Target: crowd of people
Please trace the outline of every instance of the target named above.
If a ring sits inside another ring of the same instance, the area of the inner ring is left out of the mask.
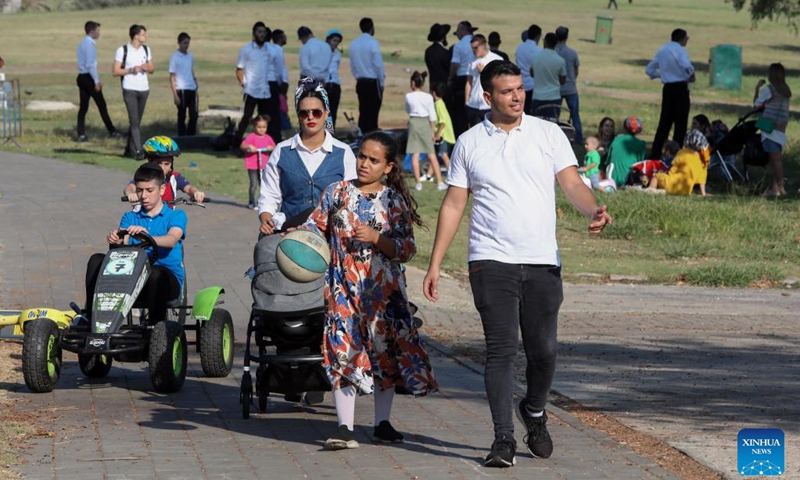
[[[695,116],[688,134],[688,86],[695,74],[685,49],[688,35],[678,28],[644,71],[664,84],[661,118],[649,159],[641,135],[644,123],[634,115],[622,120],[623,132],[617,133],[614,119],[603,118],[596,135],[582,136],[576,82],[579,71],[578,54],[568,47],[569,29],[562,26],[546,34],[537,24],[524,31],[513,62],[504,59],[498,32],[484,36],[468,21],[460,21],[455,32],[458,42],[447,50],[449,24],[431,25],[425,57],[427,72],[413,71],[404,103],[409,120],[407,153],[411,154],[416,190],[422,190],[422,178],[432,175],[444,193],[422,294],[437,302],[441,265],[472,196],[468,254],[470,286],[483,326],[486,345],[486,388],[495,436],[484,466],[511,467],[516,461],[513,415],[517,416],[525,429],[523,441],[531,455],[547,459],[554,452],[545,409],[556,366],[558,313],[563,298],[560,257],[556,239],[555,185],[559,185],[575,208],[587,218],[589,233],[599,233],[613,221],[605,206],[599,205],[591,189],[610,190],[637,183],[645,190],[687,195],[697,186],[703,196],[715,128],[705,115]],[[335,113],[341,93],[340,73],[342,32],[330,29],[323,42],[306,26],[299,27],[301,76],[293,97],[299,131],[287,140],[281,138],[280,117],[288,109],[289,79],[282,48],[287,36],[256,21],[251,40],[239,53],[236,74],[243,91],[243,115],[235,136],[235,147],[244,153],[250,182],[249,207],[258,211],[260,233],[271,236],[290,224],[317,231],[327,238],[333,256],[326,274],[327,311],[322,348],[337,414],[338,430],[324,442],[327,450],[358,448],[354,430],[356,396],[372,393],[375,400],[374,441],[392,443],[405,440],[389,421],[395,391],[423,396],[439,388],[412,316],[402,267],[417,251],[413,228],[422,224],[416,201],[403,178],[397,141],[378,127],[386,74],[372,19],[361,19],[361,35],[349,44],[350,69],[356,81],[362,139],[357,153],[334,136]],[[131,42],[117,50],[113,73],[121,78],[130,124],[128,147],[135,158],[146,157],[160,168],[139,171],[125,191],[130,200],[143,203],[140,213],[128,215],[122,224],[138,224],[163,213],[161,201],[179,189],[201,201],[204,195],[171,169],[179,148],[170,137],[155,137],[140,145],[138,130],[148,95],[147,77],[154,67],[144,26],[130,27]],[[764,108],[761,127],[764,151],[769,154],[777,178],[770,195],[785,195],[779,169],[791,94],[780,63],[769,68],[769,83],[759,83],[753,103]],[[187,136],[196,126],[196,80],[187,34],[181,33],[170,67],[172,92],[182,122],[188,110]],[[79,53],[81,99],[94,98],[106,120],[93,49],[100,25],[89,21]],[[513,366],[520,330],[526,357],[526,395],[513,401]],[[564,102],[569,108],[576,140],[584,144],[587,154],[581,165],[567,136],[556,121]],[[176,223],[163,226],[159,244],[166,252],[182,243],[186,219]],[[163,276],[164,288],[173,293],[182,281],[182,270]],[[436,160],[423,173],[419,155],[444,158],[446,181]],[[108,235],[109,244],[122,242],[115,230]],[[162,264],[168,270],[178,268],[173,260]],[[666,140],[674,124],[673,142]],[[117,132],[109,120],[109,134]]]

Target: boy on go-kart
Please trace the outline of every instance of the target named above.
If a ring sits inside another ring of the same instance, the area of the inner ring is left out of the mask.
[[[142,151],[149,162],[159,165],[164,173],[166,187],[161,199],[168,203],[175,200],[177,192],[182,191],[197,203],[202,203],[204,199],[204,193],[189,183],[187,179],[179,173],[173,170],[174,158],[181,154],[179,147],[174,140],[166,136],[155,136],[147,140],[142,147]],[[140,203],[137,195],[135,182],[133,180],[124,188],[124,193],[130,203]]]
[[[164,172],[157,163],[145,163],[134,174],[135,194],[141,203],[141,210],[127,212],[122,216],[119,227],[108,234],[107,240],[110,245],[131,244],[140,243],[131,236],[141,232],[148,233],[155,241],[158,246],[158,258],[154,259],[153,266],[150,275],[137,299],[137,303],[149,305],[148,323],[152,325],[167,318],[167,303],[180,295],[185,277],[182,243],[185,235],[187,220],[185,211],[169,208],[161,198],[166,188]],[[104,259],[104,254],[97,253],[91,257],[87,266],[86,284],[87,312],[92,312],[92,302],[98,275]],[[117,232],[125,228],[130,234],[122,239]]]

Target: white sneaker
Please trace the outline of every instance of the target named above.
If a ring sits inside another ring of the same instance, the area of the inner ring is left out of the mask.
[[[422,174],[420,178],[420,180],[421,182],[428,181],[432,178],[427,174]]]
[[[438,182],[437,189],[439,191],[444,191],[448,189],[448,185],[446,183],[440,182],[439,184]]]
[[[415,190],[420,191],[424,190],[423,189],[423,187],[422,183],[418,182],[415,185]]]

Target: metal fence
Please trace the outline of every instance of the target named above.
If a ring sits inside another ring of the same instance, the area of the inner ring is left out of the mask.
[[[20,147],[15,138],[22,136],[22,103],[20,93],[19,80],[10,80],[0,79],[0,138],[2,140],[1,146],[11,142],[19,148]]]

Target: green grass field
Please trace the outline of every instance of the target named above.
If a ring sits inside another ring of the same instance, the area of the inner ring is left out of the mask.
[[[581,56],[579,84],[584,132],[592,132],[604,115],[620,120],[631,113],[645,120],[643,139],[652,140],[660,108],[660,82],[647,79],[643,68],[674,28],[685,27],[691,36],[687,48],[697,70],[697,83],[692,86],[692,115],[702,113],[731,125],[750,107],[755,82],[765,76],[768,63],[782,61],[793,92],[800,93],[800,52],[795,34],[784,25],[765,23],[753,30],[746,12],[737,13],[722,0],[638,0],[631,4],[621,1],[619,10],[605,10],[606,0],[547,0],[486,2],[473,0],[374,2],[350,0],[297,2],[274,0],[256,3],[226,2],[159,5],[86,11],[30,12],[0,16],[0,55],[6,60],[5,76],[20,80],[26,100],[52,100],[77,102],[75,48],[83,36],[83,23],[90,18],[102,24],[98,50],[101,75],[112,118],[121,130],[128,124],[118,82],[110,73],[114,50],[126,41],[130,23],[146,24],[157,69],[151,80],[151,92],[144,118],[143,135],[175,134],[175,112],[166,68],[179,31],[190,32],[200,88],[201,111],[212,105],[239,105],[240,93],[234,75],[237,52],[250,38],[250,27],[257,19],[288,32],[289,42],[285,49],[291,79],[297,79],[299,42],[293,34],[300,25],[307,25],[320,37],[330,28],[339,28],[345,34],[344,49],[358,33],[358,20],[363,16],[372,16],[387,64],[387,89],[380,120],[383,127],[405,126],[403,100],[411,70],[424,69],[423,55],[428,28],[434,22],[455,24],[467,18],[485,34],[496,29],[504,39],[501,49],[513,56],[521,31],[536,22],[547,32],[562,24],[571,28],[570,44]],[[797,191],[800,186],[799,115],[793,111],[785,160],[790,198],[779,202],[762,200],[743,187],[731,193],[719,189],[712,198],[675,198],[623,192],[602,198],[617,221],[601,238],[590,238],[585,232],[586,224],[561,197],[560,242],[567,277],[577,272],[643,274],[658,282],[684,282],[711,285],[768,285],[785,276],[800,276],[800,212]],[[74,143],[76,112],[24,112],[24,136],[18,139],[27,153],[132,171],[137,164],[120,156],[124,144],[107,139],[94,105],[87,118],[90,143]],[[201,188],[246,199],[247,180],[241,159],[225,153],[191,153],[180,157],[176,166]],[[709,48],[720,43],[733,43],[743,46],[743,89],[734,93],[709,87]],[[441,194],[429,188],[417,196],[428,228],[417,231],[420,254],[414,263],[425,267],[431,246]],[[343,96],[340,112],[357,110],[354,83],[345,54],[342,66]],[[612,45],[594,44],[596,16],[614,15]],[[466,242],[463,229],[447,259],[446,267],[453,272],[463,272]],[[218,134],[224,125],[221,118],[209,117],[200,119],[201,133]],[[764,180],[764,169],[752,169],[756,179]],[[340,113],[339,123],[345,134],[346,123]]]

